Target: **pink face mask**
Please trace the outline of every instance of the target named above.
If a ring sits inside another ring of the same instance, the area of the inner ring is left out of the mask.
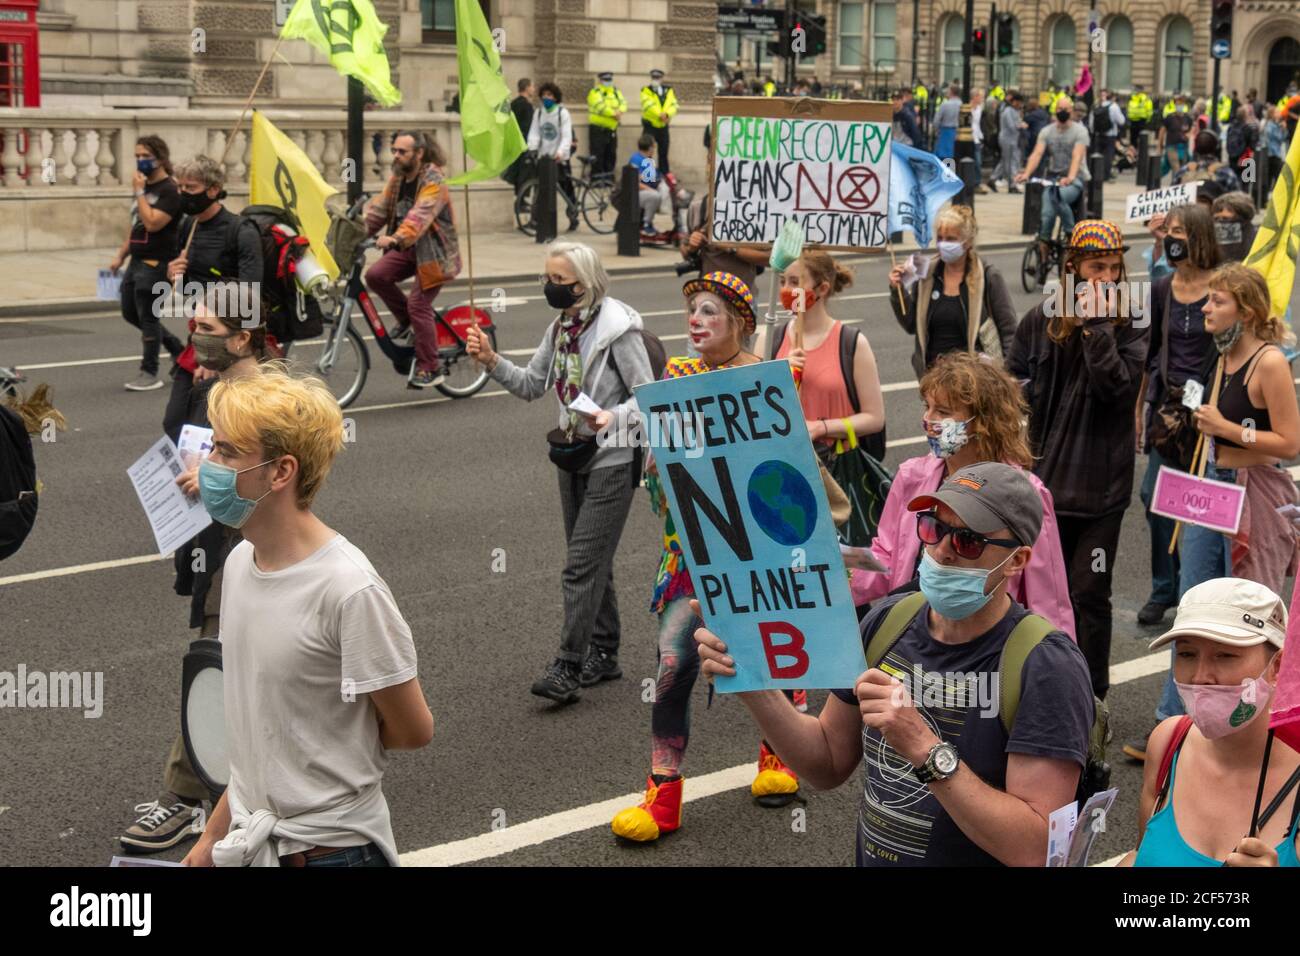
[[[1273,688],[1269,681],[1262,676],[1252,679],[1245,679],[1238,685],[1207,685],[1175,683],[1187,713],[1203,736],[1211,740],[1221,738],[1243,729],[1262,712],[1266,712]]]

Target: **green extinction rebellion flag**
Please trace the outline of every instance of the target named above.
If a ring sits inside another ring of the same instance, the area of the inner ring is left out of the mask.
[[[340,74],[357,78],[383,107],[391,107],[400,103],[402,94],[392,85],[389,62],[382,41],[388,27],[378,18],[371,0],[296,0],[281,31],[281,38],[302,38],[329,58],[330,62]]]
[[[478,0],[456,0],[456,27],[459,74],[461,130],[466,153],[477,163],[475,168],[447,181],[447,185],[462,185],[499,176],[525,149],[524,137],[510,108],[510,93],[502,74],[499,54]]]

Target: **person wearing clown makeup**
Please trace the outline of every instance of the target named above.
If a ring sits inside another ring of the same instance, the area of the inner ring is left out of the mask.
[[[683,784],[681,770],[690,733],[690,699],[701,666],[693,633],[703,625],[695,600],[693,584],[652,457],[648,454],[645,479],[654,512],[665,519],[663,550],[650,609],[658,615],[658,672],[651,714],[651,767],[642,804],[618,811],[610,826],[617,836],[632,842],[650,842],[681,827]],[[700,357],[671,357],[667,362],[663,378],[676,378],[760,362],[760,358],[744,346],[756,328],[753,297],[748,285],[731,273],[716,271],[685,283],[687,339]],[[799,780],[767,745],[761,741],[757,774],[750,791],[763,806],[782,807],[798,796]]]
[[[922,552],[914,514],[906,507],[913,498],[931,492],[960,469],[984,461],[1002,462],[1022,469],[1044,503],[1042,525],[1029,562],[1012,583],[1010,594],[1019,603],[1053,623],[1059,630],[1074,639],[1075,623],[1051,493],[1029,469],[1034,464],[1022,422],[1028,412],[1018,383],[992,360],[961,351],[940,356],[921,380],[922,427],[930,445],[930,453],[900,463],[886,499],[871,550],[876,560],[890,570],[884,574],[853,568],[850,582],[855,604],[861,608],[907,586],[916,579]]]
[[[1275,592],[1256,582],[1233,577],[1212,579],[1188,590],[1180,601],[1173,629],[1150,643],[1151,650],[1174,644],[1174,678],[1187,715],[1165,719],[1150,735],[1139,807],[1139,845],[1120,865],[1173,867],[1260,866],[1300,867],[1297,851],[1297,797],[1287,791],[1290,779],[1300,765],[1300,754],[1277,740],[1272,745],[1262,796],[1264,808],[1280,798],[1278,809],[1251,834],[1258,784],[1268,736],[1269,708],[1281,664],[1288,619],[1287,606]]]

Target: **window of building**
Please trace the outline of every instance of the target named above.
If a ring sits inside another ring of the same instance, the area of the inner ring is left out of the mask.
[[[965,27],[963,18],[955,15],[951,15],[943,21],[940,31],[942,46],[942,59],[940,66],[939,84],[943,86],[954,81],[960,83],[963,73],[963,42],[965,38]]]
[[[1106,25],[1106,48],[1103,60],[1104,67],[1103,84],[1111,90],[1132,89],[1133,41],[1133,28],[1130,20],[1122,16],[1116,16]]]
[[[720,53],[722,61],[729,65],[738,65],[741,57],[741,37],[739,33],[728,31],[720,34],[721,42],[721,49]]]
[[[1190,89],[1192,82],[1192,64],[1193,32],[1191,24],[1185,17],[1175,16],[1166,22],[1162,35],[1161,50],[1162,74],[1160,80],[1160,88],[1162,93],[1170,94]]]
[[[423,42],[455,42],[455,0],[420,0],[422,36]],[[489,0],[479,0],[485,18],[491,27]],[[391,30],[389,36],[394,36]]]
[[[1049,30],[1049,79],[1054,81],[1059,88],[1073,83],[1076,77],[1076,29],[1073,20],[1066,16],[1060,16],[1053,21]]]
[[[865,6],[864,2],[850,2],[846,1],[838,4],[837,31],[837,67],[842,68],[856,69],[864,66],[863,53]]]
[[[892,71],[897,66],[896,21],[897,3],[892,0],[876,0],[872,12],[872,65],[876,70]]]

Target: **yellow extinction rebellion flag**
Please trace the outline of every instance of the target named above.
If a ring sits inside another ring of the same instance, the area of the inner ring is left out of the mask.
[[[1280,318],[1285,314],[1294,284],[1297,258],[1300,254],[1300,133],[1292,138],[1287,156],[1275,185],[1262,222],[1244,263],[1258,271],[1266,278],[1270,294],[1271,315]]]
[[[446,185],[462,185],[499,176],[525,149],[524,137],[510,108],[510,92],[502,74],[499,53],[478,0],[456,0],[456,36],[459,73],[459,102],[462,138],[467,155],[476,161],[476,167],[448,180]]]
[[[338,191],[327,184],[311,161],[293,141],[277,128],[258,111],[253,111],[250,183],[250,204],[275,206],[292,212],[301,225],[315,258],[334,280],[340,271],[325,243],[330,221],[325,202]]]
[[[392,85],[389,62],[382,42],[388,26],[379,19],[371,0],[296,0],[280,33],[281,38],[302,38],[325,55],[340,74],[357,78],[383,107],[392,107],[401,102],[401,93]]]

